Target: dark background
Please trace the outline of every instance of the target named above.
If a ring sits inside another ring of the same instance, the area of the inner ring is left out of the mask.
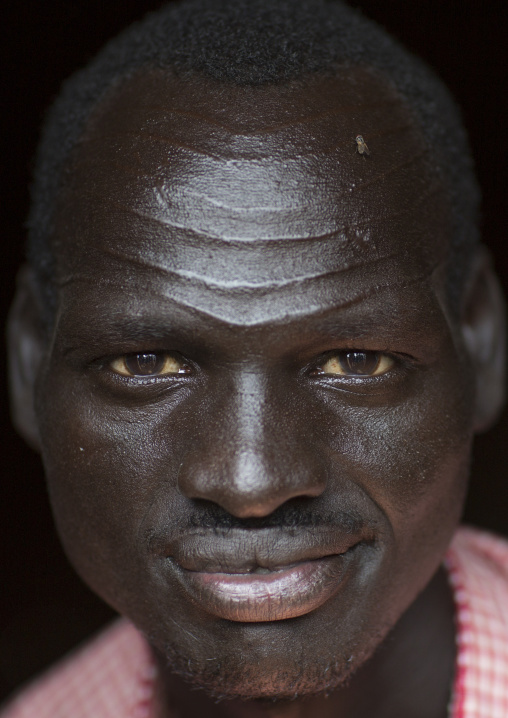
[[[84,638],[114,615],[83,586],[66,562],[53,529],[39,458],[24,445],[9,424],[6,388],[2,385],[1,431],[4,463],[0,504],[0,548],[2,564],[0,599],[0,699]],[[65,77],[88,61],[107,39],[149,10],[160,7],[160,0],[125,0],[120,4],[98,0],[19,0],[2,9],[1,39],[2,97],[0,161],[3,169],[0,203],[1,210],[0,301],[3,322],[14,288],[16,269],[23,258],[24,222],[27,213],[30,166],[43,113]],[[506,124],[508,3],[497,2],[428,0],[359,0],[354,3],[428,61],[451,89],[463,110],[484,195],[483,233],[486,244],[492,249],[504,287],[508,291],[508,253],[505,247],[508,222],[507,181],[508,128]],[[508,535],[508,417],[506,413],[496,428],[476,441],[470,491],[465,520]]]

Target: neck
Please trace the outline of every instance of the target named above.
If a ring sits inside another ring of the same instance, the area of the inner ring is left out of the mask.
[[[336,689],[327,696],[313,696],[290,701],[223,701],[218,703],[204,693],[185,683],[164,668],[161,674],[163,678],[160,685],[161,718],[191,718],[198,715],[208,718],[311,718],[317,715],[323,718],[391,718],[395,715],[416,716],[420,718],[446,718],[454,674],[455,656],[454,607],[452,594],[444,570],[440,569],[427,587],[402,617],[373,657],[357,672],[346,686]]]

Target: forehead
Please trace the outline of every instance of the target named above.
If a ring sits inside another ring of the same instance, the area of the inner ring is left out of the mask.
[[[244,87],[225,85],[200,77],[182,79],[161,71],[143,72],[112,93],[95,112],[74,155],[59,207],[55,245],[59,259],[57,280],[63,291],[79,284],[82,292],[97,292],[99,285],[136,294],[141,289],[232,323],[251,323],[282,318],[299,311],[294,301],[308,313],[326,303],[347,304],[372,291],[411,285],[427,278],[444,259],[449,239],[449,208],[420,129],[392,87],[377,73],[367,68],[349,68],[332,77],[319,77],[286,86]],[[371,150],[367,159],[356,151],[356,136],[362,136]]]

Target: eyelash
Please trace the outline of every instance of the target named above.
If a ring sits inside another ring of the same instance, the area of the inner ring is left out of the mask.
[[[151,380],[186,375],[191,372],[190,363],[176,352],[156,351],[151,351],[125,354],[110,360],[109,367],[116,374],[125,378],[146,381],[147,379]],[[138,361],[138,369],[142,366],[139,357],[144,357],[148,364],[158,364],[160,369],[160,373],[148,374],[129,374],[129,363]],[[172,364],[176,371],[170,371],[169,368]]]
[[[96,370],[103,381],[112,388],[116,385],[117,388],[135,389],[144,387],[148,389],[153,388],[165,389],[172,385],[176,387],[190,375],[195,374],[195,367],[194,363],[183,357],[177,352],[169,352],[165,350],[151,349],[147,351],[137,352],[130,352],[126,354],[105,356],[91,362],[90,366]],[[112,366],[114,362],[118,362],[137,355],[138,354],[149,354],[173,356],[183,361],[190,371],[186,372],[170,374],[147,376],[137,375],[126,375],[114,370]],[[171,382],[167,381],[171,378]]]
[[[316,377],[322,377],[334,380],[359,380],[363,381],[377,379],[392,372],[398,361],[396,357],[388,352],[368,350],[354,348],[331,351],[322,356],[310,371],[310,375]],[[370,371],[361,372],[362,357],[366,359],[366,364],[371,364]],[[357,366],[357,374],[353,370],[355,362]],[[346,363],[351,371],[347,370]],[[326,369],[328,364],[328,372]]]
[[[348,349],[335,350],[327,352],[303,369],[304,373],[313,379],[320,380],[333,385],[344,384],[364,385],[368,383],[385,381],[392,377],[397,370],[401,368],[401,361],[407,364],[409,357],[401,357],[388,352],[348,348]],[[181,380],[195,374],[195,367],[193,363],[177,353],[158,350],[150,350],[145,352],[131,353],[110,358],[101,361],[101,368],[109,370],[110,378],[124,385],[141,386],[167,385],[169,378],[174,385],[176,379]],[[155,375],[128,375],[114,369],[113,364],[127,361],[142,354],[147,355],[152,354],[161,357],[174,358],[181,363],[185,371]],[[378,355],[378,363],[376,369],[382,361],[392,362],[386,370],[379,374],[368,373],[364,374],[328,373],[322,370],[323,366],[337,358],[337,364],[343,365],[344,355],[363,354],[372,359],[374,355]]]
[[[317,362],[313,362],[313,366],[304,370],[305,374],[320,385],[324,387],[349,394],[364,394],[366,398],[374,398],[378,396],[384,396],[391,386],[392,391],[403,380],[408,378],[419,362],[410,355],[385,351],[374,352],[389,358],[393,363],[387,371],[376,376],[368,375],[334,375],[316,371],[317,367],[323,364],[330,356],[338,353],[331,351],[322,356]],[[360,351],[354,348],[341,351]],[[366,353],[373,350],[362,350]]]

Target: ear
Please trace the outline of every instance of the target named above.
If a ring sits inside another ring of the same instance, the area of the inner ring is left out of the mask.
[[[493,269],[490,254],[482,246],[475,257],[464,297],[461,327],[466,348],[471,358],[476,376],[476,399],[474,428],[476,432],[485,431],[494,423],[504,404],[505,384],[505,308],[503,294],[497,277]]]
[[[34,406],[35,385],[44,354],[45,343],[43,327],[40,317],[40,303],[36,290],[32,270],[26,265],[18,273],[16,294],[9,314],[7,328],[9,376],[9,385],[12,419],[16,429],[33,449],[40,452],[40,442]]]

